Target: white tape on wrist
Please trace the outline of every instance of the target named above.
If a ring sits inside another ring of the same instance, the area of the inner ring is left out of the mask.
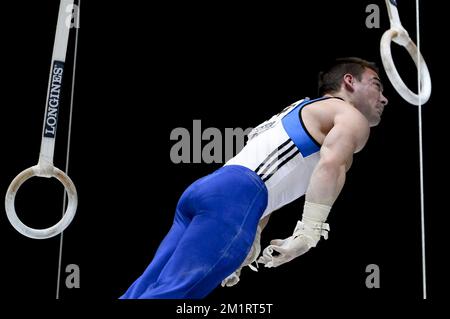
[[[308,236],[312,239],[312,247],[315,247],[320,239],[321,236],[328,240],[328,232],[330,229],[329,224],[325,223],[331,209],[331,206],[309,202],[305,201],[304,209],[302,217],[302,221],[298,222],[294,231],[294,236],[297,236],[301,234]]]

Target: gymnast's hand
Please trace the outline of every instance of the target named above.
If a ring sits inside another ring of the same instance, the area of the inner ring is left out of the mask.
[[[293,235],[285,239],[276,239],[271,241],[269,246],[264,249],[262,256],[258,259],[258,263],[262,263],[268,268],[277,267],[292,260],[297,257],[302,255],[308,251],[312,247],[309,240],[307,236],[302,235],[296,236]]]
[[[309,225],[302,222],[303,221],[298,221],[298,222],[292,236],[285,239],[280,239],[272,240],[269,246],[264,249],[262,256],[258,259],[258,263],[262,263],[268,268],[277,267],[294,259],[295,258],[300,256],[307,252],[311,247],[315,247],[321,236],[327,237],[327,233],[330,227],[325,223],[320,224],[318,223]]]

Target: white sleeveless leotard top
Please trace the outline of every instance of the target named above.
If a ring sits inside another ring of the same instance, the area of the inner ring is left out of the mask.
[[[311,175],[319,159],[320,144],[313,139],[306,129],[302,120],[301,113],[303,107],[320,100],[328,99],[330,97],[324,97],[312,100],[307,98],[296,102],[286,108],[281,112],[252,130],[248,136],[248,141],[244,148],[235,156],[225,163],[225,165],[241,165],[254,171],[264,182],[268,191],[268,205],[261,218],[302,196],[306,193]]]

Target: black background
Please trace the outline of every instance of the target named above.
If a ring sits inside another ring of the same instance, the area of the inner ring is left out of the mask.
[[[345,186],[330,215],[330,238],[305,255],[278,269],[261,269],[257,274],[245,269],[237,287],[216,289],[203,303],[218,303],[228,301],[274,303],[281,309],[290,309],[305,300],[402,300],[416,302],[422,300],[418,125],[418,109],[404,101],[395,91],[383,71],[379,53],[379,40],[389,25],[384,1],[322,1],[291,4],[248,2],[165,3],[82,1],[69,174],[79,191],[79,206],[76,218],[64,233],[60,299],[115,301],[144,270],[170,226],[177,201],[184,189],[197,178],[213,171],[223,164],[173,164],[170,159],[170,131],[179,126],[192,131],[193,120],[201,120],[202,128],[253,127],[291,103],[305,96],[316,97],[317,73],[325,61],[344,56],[357,56],[379,63],[389,103],[380,125],[373,129],[368,145],[356,156]],[[3,140],[0,191],[4,195],[11,180],[22,170],[37,163],[44,107],[58,6],[58,0],[26,3],[10,3],[2,9],[2,107],[0,120]],[[432,300],[441,299],[445,282],[443,218],[447,211],[438,185],[444,171],[445,129],[443,125],[445,82],[439,81],[445,71],[442,47],[436,36],[446,27],[437,8],[421,0],[421,47],[433,80],[432,96],[423,109],[423,120],[428,297]],[[0,274],[3,287],[12,298],[51,300],[55,298],[58,267],[59,237],[45,240],[32,240],[17,233],[9,223],[2,206],[0,216],[2,261]],[[60,219],[63,189],[55,180],[32,179],[23,186],[16,199],[16,206],[23,221],[34,227],[47,227]],[[275,213],[263,236],[263,248],[271,239],[288,237],[301,213],[303,198]],[[67,143],[68,97],[67,92],[61,110],[54,165],[64,170]],[[406,83],[416,91],[416,68],[405,51],[393,43],[392,50],[397,66]],[[401,21],[412,38],[416,39],[414,2],[399,1]],[[81,289],[67,289],[64,285],[64,266],[78,264],[81,272]],[[365,266],[376,263],[380,268],[381,289],[366,289]],[[368,29],[365,24],[366,8],[369,3],[378,4],[381,12],[381,28]],[[67,59],[66,88],[70,86],[73,45],[73,33]],[[169,314],[175,305],[165,305]]]

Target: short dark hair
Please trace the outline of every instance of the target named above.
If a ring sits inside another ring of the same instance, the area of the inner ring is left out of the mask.
[[[343,76],[348,73],[354,76],[359,80],[361,80],[361,77],[366,68],[373,69],[378,75],[379,70],[374,62],[370,62],[360,58],[354,57],[347,57],[343,58],[339,58],[335,60],[322,71],[319,73],[318,86],[318,92],[319,96],[329,93],[335,92],[339,90],[341,85]]]

